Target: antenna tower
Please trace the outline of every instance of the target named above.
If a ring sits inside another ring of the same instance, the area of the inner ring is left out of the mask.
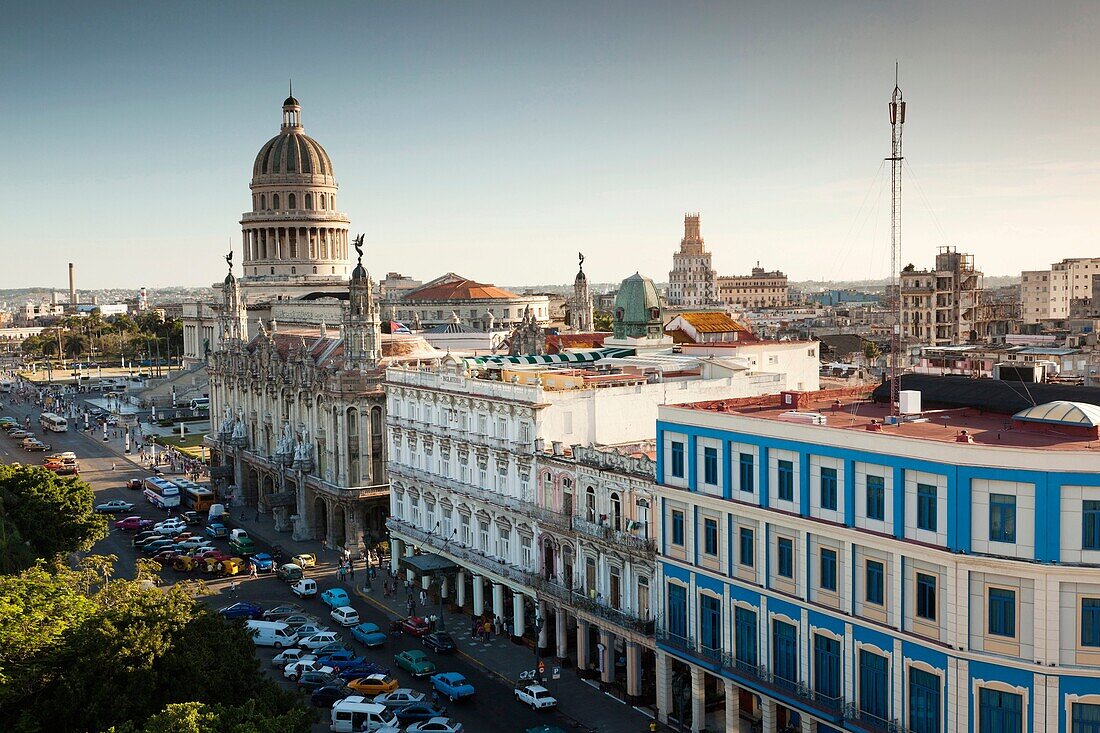
[[[900,415],[900,382],[902,339],[901,309],[902,298],[900,282],[901,210],[902,147],[902,134],[905,117],[905,104],[902,93],[897,82],[897,64],[895,64],[895,83],[889,108],[889,113],[892,135],[891,156],[886,159],[891,163],[891,277],[895,292],[895,320],[891,341],[890,368],[890,387],[891,415],[897,419]]]

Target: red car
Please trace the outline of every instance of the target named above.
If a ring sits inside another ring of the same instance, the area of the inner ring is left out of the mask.
[[[402,631],[416,637],[421,637],[430,633],[430,628],[428,624],[423,618],[415,616],[409,616],[401,621],[399,625]]]
[[[204,560],[211,559],[221,562],[229,559],[233,556],[218,550],[210,550],[199,555],[199,558]]]
[[[153,526],[155,522],[151,520],[143,519],[137,516],[132,516],[115,522],[114,527],[126,531],[138,531],[146,529]]]

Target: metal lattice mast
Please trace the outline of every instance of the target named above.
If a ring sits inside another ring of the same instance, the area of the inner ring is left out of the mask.
[[[891,276],[896,298],[895,319],[891,342],[890,369],[890,384],[891,414],[897,417],[900,413],[899,401],[902,342],[902,306],[900,267],[901,225],[901,185],[903,156],[902,151],[902,133],[905,116],[905,104],[902,93],[897,83],[897,65],[895,71],[895,85],[889,107],[889,114],[892,132],[891,156],[887,158],[891,163]]]

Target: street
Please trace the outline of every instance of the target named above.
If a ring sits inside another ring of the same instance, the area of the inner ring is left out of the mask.
[[[463,674],[478,691],[472,700],[447,705],[449,715],[461,722],[467,731],[522,731],[539,725],[556,725],[566,730],[576,726],[557,711],[536,712],[515,700],[512,690],[457,654],[445,655],[427,652],[439,671],[454,671]],[[121,453],[121,440],[102,441],[100,430],[85,432],[72,429],[64,433],[49,433],[43,440],[52,445],[53,452],[74,451],[80,460],[80,476],[94,488],[96,504],[119,498],[136,504],[132,514],[159,521],[167,514],[147,503],[141,491],[125,489],[126,480],[150,475]],[[329,617],[327,608],[319,599],[299,599],[271,572],[252,579],[245,572],[235,578],[239,588],[235,598],[230,598],[228,577],[206,580],[211,594],[200,599],[214,609],[242,600],[256,602],[266,609],[292,602],[333,630],[341,630]],[[393,666],[392,655],[405,649],[423,648],[418,640],[407,635],[392,636],[382,648],[368,650],[343,631],[344,642],[371,661],[389,667],[401,686],[432,694],[429,680],[418,680]],[[352,596],[352,604],[359,612],[361,621],[374,623],[388,631],[391,619],[381,609],[356,597],[350,584],[337,582],[335,566],[320,552],[317,567],[306,570],[306,575],[318,581],[319,591],[340,585]],[[93,553],[117,555],[116,575],[133,578],[139,554],[130,544],[131,534],[112,528],[110,535],[95,546]],[[25,452],[12,440],[0,434],[0,455],[6,463],[41,464],[44,455]],[[6,400],[0,414],[22,419],[30,415],[34,432],[42,435],[36,421],[40,410],[32,405],[11,405]],[[261,646],[256,650],[265,671],[286,688],[294,686],[269,664],[276,650]],[[167,585],[187,576],[167,568],[160,575]],[[314,731],[328,731],[328,710],[321,710]],[[260,551],[271,552],[271,548],[255,537]],[[453,635],[468,633],[466,628],[449,628]],[[218,540],[213,544],[224,546],[227,540]],[[380,587],[381,577],[374,584]]]

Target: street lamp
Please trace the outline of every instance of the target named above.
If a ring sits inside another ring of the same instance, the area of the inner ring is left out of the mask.
[[[535,669],[536,681],[541,685],[543,681],[540,654],[539,640],[541,636],[541,632],[544,624],[544,620],[538,611],[538,607],[536,604],[535,618],[533,626],[535,641],[533,645],[535,660]]]

